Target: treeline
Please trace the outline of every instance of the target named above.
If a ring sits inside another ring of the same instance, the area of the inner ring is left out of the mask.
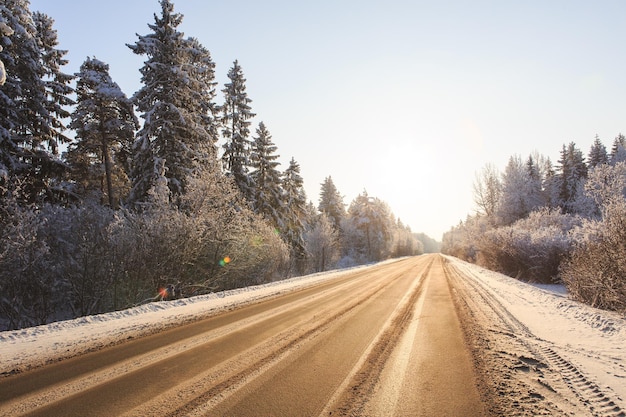
[[[562,147],[557,165],[553,166],[549,158],[534,153],[525,160],[518,156],[511,157],[502,174],[492,165],[485,166],[476,176],[474,184],[474,196],[478,212],[444,234],[441,251],[523,280],[543,283],[564,282],[572,297],[596,307],[621,311],[626,310],[626,138],[620,133],[613,141],[610,153],[597,135],[586,157],[574,142]]]
[[[287,168],[281,172],[277,147],[263,121],[251,133],[252,110],[241,65],[235,60],[222,91],[224,102],[217,104],[217,86],[211,54],[196,38],[186,37],[178,28],[182,21],[169,0],[163,0],[147,35],[139,35],[135,43],[126,46],[146,59],[140,70],[142,87],[129,98],[111,78],[107,63],[88,57],[75,75],[62,73],[67,51],[60,50],[51,17],[29,10],[28,0],[9,0],[0,5],[0,187],[0,330],[20,328],[59,319],[110,311],[162,298],[200,294],[271,281],[297,274],[421,253],[422,247],[408,228],[395,218],[385,203],[362,192],[347,208],[329,176],[322,185],[318,207],[306,200],[299,164],[292,158]],[[176,288],[175,294],[163,288]]]

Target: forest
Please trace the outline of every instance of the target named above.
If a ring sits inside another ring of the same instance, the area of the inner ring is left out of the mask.
[[[364,191],[346,206],[330,175],[322,182],[317,206],[306,199],[299,165],[293,157],[284,171],[280,169],[278,149],[266,124],[252,125],[253,112],[241,64],[235,60],[221,89],[215,81],[215,65],[208,50],[195,38],[185,36],[178,28],[183,19],[170,0],[161,0],[153,22],[148,23],[149,32],[124,46],[146,59],[140,69],[142,87],[129,97],[110,76],[108,64],[93,57],[86,58],[76,74],[63,73],[66,51],[59,48],[53,17],[30,9],[28,0],[4,0],[0,6],[0,330],[21,328],[58,320],[111,311],[157,300],[214,292],[282,279],[286,277],[421,253],[424,247],[419,237],[394,216],[388,204]],[[421,235],[431,247],[433,240]]]
[[[511,157],[502,174],[493,164],[487,164],[476,175],[473,190],[477,212],[444,234],[442,245],[443,252],[526,281],[541,283],[564,283],[571,297],[595,307],[624,312],[626,308],[626,137],[620,133],[614,140],[609,152],[597,134],[586,157],[573,141],[563,146],[556,166],[545,156],[535,153],[524,159],[516,155]]]

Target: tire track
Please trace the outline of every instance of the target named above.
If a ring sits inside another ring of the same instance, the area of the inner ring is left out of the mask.
[[[495,314],[500,324],[504,326],[504,331],[497,329],[496,323],[491,322],[489,331],[498,337],[507,337],[518,342],[528,351],[530,358],[523,355],[510,355],[500,351],[501,356],[509,355],[516,364],[508,367],[517,372],[529,373],[533,371],[537,378],[526,382],[530,384],[531,390],[529,396],[536,401],[544,400],[549,403],[555,394],[566,397],[560,401],[578,403],[587,409],[590,415],[598,417],[626,417],[626,413],[616,402],[613,398],[614,394],[609,388],[603,390],[588,376],[572,363],[568,361],[555,351],[554,346],[549,342],[537,337],[493,296],[476,280],[469,277],[446,261],[446,268],[474,294]],[[563,392],[562,386],[567,387],[573,396],[574,400]],[[547,372],[562,383],[548,379]],[[557,407],[555,403],[549,407]]]
[[[334,397],[330,399],[326,408],[320,413],[320,417],[332,415],[334,416],[361,415],[380,379],[380,375],[395,348],[401,339],[402,334],[406,331],[413,317],[414,307],[422,293],[424,279],[428,274],[434,262],[433,258],[417,279],[414,285],[401,302],[396,313],[390,317],[361,359],[344,381]]]

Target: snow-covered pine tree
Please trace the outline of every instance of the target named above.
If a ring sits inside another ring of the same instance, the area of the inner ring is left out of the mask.
[[[135,116],[132,103],[110,77],[108,64],[94,58],[87,58],[76,75],[78,79],[76,91],[77,95],[77,106],[71,117],[70,127],[76,132],[76,141],[70,147],[67,153],[67,159],[72,167],[73,178],[80,186],[82,194],[98,191],[103,203],[107,200],[109,206],[115,209],[121,196],[121,190],[129,188],[128,170],[125,164],[125,158],[131,146],[138,123]]]
[[[497,213],[500,225],[509,225],[522,218],[528,215],[530,211],[526,199],[526,194],[525,185],[529,180],[528,173],[519,155],[511,156],[502,176],[502,193]]]
[[[588,164],[589,168],[594,168],[599,165],[608,163],[609,160],[606,148],[600,139],[598,135],[596,135],[588,156]]]
[[[42,12],[34,12],[33,16],[39,45],[41,52],[41,62],[45,73],[43,81],[47,94],[46,107],[48,111],[50,128],[48,132],[48,137],[44,139],[53,154],[58,156],[58,145],[68,143],[72,140],[62,133],[67,129],[63,121],[71,116],[67,107],[73,105],[74,101],[69,97],[75,91],[70,85],[75,76],[63,73],[60,69],[69,62],[64,57],[68,51],[57,49],[58,43],[57,32],[53,28],[54,20]]]
[[[134,95],[133,100],[144,120],[143,127],[138,133],[133,149],[132,188],[130,198],[131,203],[141,203],[149,200],[150,191],[156,184],[160,170],[164,168],[168,187],[173,198],[177,200],[184,193],[188,179],[197,169],[216,163],[217,108],[213,102],[215,94],[214,65],[208,52],[195,38],[186,38],[177,28],[182,22],[183,16],[174,12],[174,6],[170,0],[161,0],[161,16],[154,15],[155,23],[147,25],[153,32],[145,36],[138,35],[138,41],[133,45],[127,45],[135,54],[148,56],[141,70],[143,87]]]
[[[620,162],[626,161],[626,136],[620,133],[614,140],[612,147],[610,156],[609,160],[611,165],[615,165]]]
[[[222,118],[223,136],[226,141],[223,147],[224,151],[222,158],[223,164],[226,170],[232,177],[245,198],[249,201],[253,201],[253,186],[249,175],[250,157],[250,147],[249,132],[250,121],[255,115],[251,110],[250,104],[252,100],[248,98],[242,68],[236,60],[228,73],[229,82],[222,91],[225,96],[225,101],[222,107],[223,114]]]
[[[66,52],[56,50],[56,35],[50,19],[39,16],[38,24],[46,33],[40,34],[29,8],[29,0],[6,0],[0,6],[0,15],[3,21],[3,34],[0,38],[0,59],[5,65],[7,76],[6,82],[0,91],[0,173],[6,189],[19,190],[18,200],[28,203],[57,200],[64,197],[55,182],[65,171],[66,166],[57,156],[58,142],[66,139],[60,133],[63,126],[60,119],[64,113],[62,106],[70,102],[64,94],[69,91],[67,84],[71,78],[62,74],[59,67],[65,63],[62,57]]]
[[[308,216],[307,208],[306,195],[303,184],[303,180],[300,174],[300,165],[292,158],[287,169],[283,173],[282,180],[286,211],[286,221],[285,228],[283,233],[290,246],[292,252],[292,256],[298,261],[306,256],[304,237],[305,224]]]
[[[528,196],[527,197],[528,205],[531,212],[546,205],[546,201],[544,197],[543,188],[543,179],[542,170],[538,160],[530,154],[526,162],[526,170],[528,174],[529,182],[526,184]]]
[[[276,228],[282,232],[285,228],[286,219],[285,218],[284,192],[281,183],[281,174],[277,167],[281,164],[276,160],[280,157],[276,154],[277,148],[273,142],[270,133],[262,121],[256,130],[256,136],[252,143],[250,155],[250,165],[253,170],[250,175],[252,187],[253,205],[254,211],[268,220]]]
[[[321,185],[320,197],[318,209],[321,213],[325,213],[329,218],[333,226],[336,230],[340,230],[341,221],[346,217],[346,212],[345,205],[343,201],[343,198],[335,186],[331,176],[328,176]]]
[[[575,202],[578,194],[583,191],[583,187],[584,181],[587,177],[588,170],[584,158],[582,151],[577,148],[575,143],[571,142],[568,146],[563,145],[559,162],[558,183],[559,181],[559,205],[565,213],[576,213]]]

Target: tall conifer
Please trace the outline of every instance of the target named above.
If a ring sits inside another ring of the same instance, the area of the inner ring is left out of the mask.
[[[280,164],[277,160],[280,156],[276,154],[277,148],[273,142],[271,135],[263,122],[261,122],[256,131],[256,136],[252,143],[250,159],[250,164],[253,169],[250,175],[251,181],[253,188],[253,206],[255,211],[263,216],[271,222],[273,226],[278,228],[280,231],[284,230],[285,222],[285,209],[283,196],[284,192],[281,185],[281,174],[277,168]]]
[[[125,160],[130,149],[138,122],[135,116],[132,103],[111,78],[109,74],[109,65],[94,58],[88,58],[80,67],[77,84],[77,106],[72,115],[72,121],[70,125],[76,132],[76,142],[70,146],[67,157],[72,166],[75,179],[84,191],[99,190],[101,196],[105,196],[110,207],[115,207],[120,195],[114,196],[114,175],[119,179],[117,188],[126,186],[128,171]]]
[[[233,178],[245,198],[249,201],[253,201],[253,186],[249,175],[250,159],[250,149],[251,143],[249,137],[250,119],[256,115],[251,112],[250,104],[252,100],[248,98],[243,72],[237,59],[228,73],[229,82],[222,91],[226,97],[222,108],[223,112],[222,121],[223,129],[222,134],[226,141],[222,158],[225,169]]]
[[[213,101],[215,95],[214,66],[209,53],[195,38],[184,38],[184,34],[177,30],[184,16],[174,13],[174,5],[168,0],[161,0],[161,16],[154,15],[155,23],[148,25],[153,32],[145,36],[138,35],[137,43],[128,46],[135,54],[148,56],[141,70],[143,87],[134,95],[133,99],[144,120],[143,128],[139,132],[133,148],[134,166],[132,176],[131,202],[144,202],[149,200],[150,190],[155,187],[161,175],[165,176],[171,196],[176,200],[184,193],[189,176],[201,168],[214,164],[216,156],[215,143],[217,139],[216,115],[217,109]]]
[[[57,200],[66,197],[57,183],[67,167],[58,157],[58,144],[68,140],[62,135],[63,125],[61,119],[67,114],[63,107],[71,102],[67,96],[72,90],[67,86],[72,77],[61,73],[60,68],[66,62],[63,58],[65,51],[57,50],[56,32],[52,29],[52,20],[41,14],[34,20],[27,0],[6,0],[0,6],[0,12],[3,28],[0,34],[0,59],[6,68],[6,82],[0,90],[0,180],[6,189],[19,190],[18,200],[29,203]]]

